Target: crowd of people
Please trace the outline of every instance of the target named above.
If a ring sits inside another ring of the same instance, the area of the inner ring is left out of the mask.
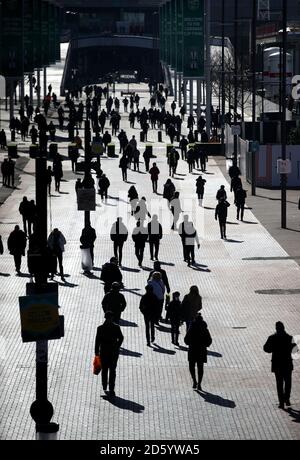
[[[95,85],[67,95],[64,103],[59,102],[50,84],[42,108],[33,108],[27,95],[17,117],[10,120],[10,130],[20,134],[23,141],[30,137],[32,144],[38,144],[41,150],[48,153],[48,141],[55,142],[57,129],[62,131],[67,129],[69,141],[82,148],[82,142],[79,133],[86,114],[98,143],[102,145],[104,154],[113,139],[119,141],[119,165],[124,183],[128,183],[128,169],[133,174],[141,174],[141,155],[135,135],[130,138],[122,127],[122,121],[127,116],[132,129],[138,124],[141,131],[141,141],[146,142],[150,130],[164,131],[169,138],[171,145],[166,154],[169,176],[163,186],[162,197],[166,200],[172,221],[171,231],[178,232],[181,241],[184,262],[190,267],[196,264],[195,247],[200,248],[200,239],[195,225],[182,208],[180,192],[174,184],[180,161],[186,161],[189,173],[198,172],[195,184],[195,198],[202,207],[207,180],[203,176],[207,171],[208,156],[205,144],[211,139],[205,129],[206,121],[202,115],[198,120],[191,113],[188,117],[184,106],[178,108],[174,100],[171,104],[171,113],[167,110],[168,90],[161,85],[152,88],[149,101],[150,109],[140,107],[141,99],[137,93],[120,99],[109,94],[108,88]],[[164,227],[156,214],[151,215],[145,195],[132,185],[128,190],[128,211],[135,220],[135,225],[131,234],[119,215],[110,230],[113,257],[102,266],[101,277],[104,287],[102,306],[105,317],[104,323],[98,327],[95,342],[95,354],[101,358],[103,390],[111,397],[115,396],[116,369],[121,345],[124,339],[121,329],[122,323],[121,317],[128,303],[122,291],[124,284],[122,269],[124,244],[133,245],[138,267],[143,268],[144,252],[148,242],[153,269],[145,281],[145,291],[141,298],[139,308],[144,320],[147,347],[151,347],[161,322],[170,322],[171,341],[174,346],[180,347],[179,339],[181,327],[185,324],[184,342],[188,347],[188,360],[193,389],[202,390],[204,365],[207,361],[207,349],[213,342],[207,325],[202,316],[203,305],[199,287],[192,285],[181,301],[181,292],[171,289],[167,273],[161,266],[159,259],[160,247],[164,238]],[[17,224],[8,237],[7,248],[13,257],[17,274],[21,274],[22,259],[28,246],[28,255],[35,251],[37,214],[35,202],[24,196],[19,206],[19,213],[22,218],[23,230]],[[285,357],[274,366],[276,375],[280,405],[289,404],[291,381],[291,369],[290,355],[292,348],[283,326],[277,325],[276,339],[269,339],[264,348],[266,352],[276,354],[278,350],[278,343],[285,351]],[[63,258],[67,239],[58,228],[54,228],[48,236],[47,247],[54,261],[49,272],[49,277],[52,281],[57,274],[65,281]],[[243,221],[247,194],[243,187],[238,165],[234,161],[229,171],[230,181],[230,191],[234,193],[234,201],[237,211],[237,220]],[[216,195],[215,219],[219,221],[221,239],[227,239],[226,224],[229,204],[225,186],[221,185]],[[159,194],[161,172],[153,154],[147,145],[142,155],[146,173],[151,181],[153,194]],[[94,248],[97,237],[96,231],[90,224],[86,224],[80,238],[81,249],[89,254],[91,262],[86,264],[84,271],[89,276],[95,260]],[[48,195],[51,196],[51,181],[55,178],[55,191],[60,193],[60,183],[63,176],[62,158],[58,153],[53,155],[53,165],[47,168],[47,179]],[[111,181],[98,161],[96,172],[98,192],[104,205],[107,203]],[[4,186],[14,187],[14,161],[5,158],[1,165]],[[95,182],[91,175],[85,175],[84,179],[76,182],[76,193],[81,188],[94,188]],[[74,174],[79,155],[75,149],[69,154]],[[58,125],[47,121],[49,108],[57,115]],[[212,109],[214,129],[219,128],[219,112]],[[0,148],[6,149],[6,136],[3,129],[0,133]],[[4,253],[4,246],[0,235],[0,254]],[[86,95],[85,104],[82,99],[83,91]],[[34,275],[28,262],[29,274]],[[288,363],[287,367],[282,371],[283,363]],[[285,381],[287,391],[282,390]],[[121,103],[124,109],[121,117]]]

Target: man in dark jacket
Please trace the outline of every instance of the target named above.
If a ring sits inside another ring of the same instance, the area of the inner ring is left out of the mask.
[[[14,256],[14,259],[16,271],[18,275],[22,272],[20,272],[21,264],[21,259],[25,254],[25,250],[27,242],[26,237],[26,233],[21,230],[20,229],[18,225],[16,225],[14,230],[9,235],[7,243],[9,252]]]
[[[145,228],[142,224],[140,218],[137,222],[136,226],[133,231],[132,236],[132,240],[134,241],[135,247],[135,254],[137,258],[139,267],[142,267],[142,265],[144,254],[145,245],[147,241],[148,237],[148,233],[147,228]]]
[[[110,290],[104,297],[102,303],[102,307],[104,312],[111,311],[113,314],[113,321],[118,324],[120,320],[121,314],[125,309],[127,304],[124,295],[120,293],[120,289],[121,285],[117,282],[113,282]]]
[[[122,283],[122,274],[118,266],[118,260],[116,257],[112,257],[109,262],[105,263],[102,268],[101,275],[100,279],[105,283],[104,286],[104,290],[105,294],[109,292],[114,282],[121,283]]]
[[[223,198],[222,198],[216,207],[215,214],[215,220],[219,220],[221,239],[226,239],[226,224],[227,220],[228,208],[231,205]]]
[[[189,368],[191,376],[193,380],[193,388],[202,391],[201,385],[203,377],[204,371],[204,363],[207,363],[207,349],[212,343],[212,339],[208,330],[207,324],[203,319],[200,313],[198,313],[197,316],[193,322],[186,335],[184,341],[189,347],[188,354]],[[198,370],[198,384],[196,378],[195,367],[196,363]]]
[[[121,217],[118,217],[116,221],[111,228],[110,237],[113,242],[114,250],[114,254],[115,258],[118,260],[120,267],[122,264],[122,256],[123,246],[126,241],[128,237],[128,231],[126,227],[123,223]]]
[[[104,174],[102,174],[98,181],[99,191],[100,196],[101,194],[101,199],[107,201],[108,195],[108,189],[110,186],[110,182],[106,175]]]
[[[291,353],[296,344],[292,342],[294,338],[285,332],[285,328],[283,322],[276,322],[276,333],[270,336],[269,337],[263,348],[266,353],[272,353],[272,366],[271,371],[275,373],[279,403],[279,408],[284,409],[284,404],[290,407],[290,398],[292,379],[293,363]]]
[[[115,324],[113,320],[114,313],[108,310],[105,315],[105,322],[97,328],[97,332],[95,342],[95,355],[100,355],[102,368],[102,382],[103,390],[107,393],[108,375],[109,370],[109,391],[108,395],[111,397],[115,397],[115,391],[116,369],[119,356],[120,348],[123,342],[124,338],[119,325]]]

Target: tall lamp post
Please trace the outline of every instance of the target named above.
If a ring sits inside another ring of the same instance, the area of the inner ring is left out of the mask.
[[[235,0],[234,7],[234,125],[238,124],[237,123],[237,119],[238,97],[238,74],[237,76],[238,70],[238,55],[237,51],[238,43],[238,2],[239,1]],[[235,133],[234,138],[234,161],[236,164],[237,160],[238,138],[238,137]]]
[[[251,167],[252,172],[251,183],[252,195],[255,196],[256,194],[256,153],[254,144],[256,140],[256,37],[257,15],[257,0],[252,0],[253,11],[252,14],[252,38],[251,36],[252,46],[251,44],[252,52],[252,146],[253,144],[252,153],[252,169]]]
[[[282,0],[282,22],[283,26],[282,35],[282,66],[281,70],[282,74],[281,105],[282,110],[281,117],[281,132],[282,154],[282,160],[285,161],[286,159],[286,144],[287,140],[286,123],[286,81],[287,59],[286,55],[287,53],[287,0]],[[287,224],[287,174],[281,174],[281,227],[286,230]]]

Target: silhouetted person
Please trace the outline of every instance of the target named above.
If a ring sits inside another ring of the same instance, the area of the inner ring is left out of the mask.
[[[116,257],[112,257],[109,262],[105,263],[102,268],[101,275],[100,279],[104,282],[104,292],[106,293],[110,291],[111,287],[114,282],[122,283],[122,274],[118,266],[118,260]]]
[[[153,294],[153,288],[150,284],[145,287],[146,293],[142,297],[140,302],[140,306],[139,308],[144,317],[147,346],[151,346],[150,343],[150,332],[151,334],[151,342],[155,342],[155,323],[157,319],[159,312],[159,305],[157,297]]]
[[[111,311],[113,314],[113,321],[119,324],[120,318],[122,313],[126,307],[126,301],[124,295],[120,293],[121,284],[117,282],[113,282],[110,291],[107,293],[105,295],[102,302],[102,307],[104,312]]]
[[[235,202],[237,209],[237,220],[239,220],[240,214],[241,212],[241,221],[243,221],[244,216],[244,212],[245,202],[247,195],[246,191],[241,187],[238,187],[235,193]]]
[[[203,176],[199,176],[196,181],[196,191],[198,198],[199,205],[202,206],[206,181],[206,180],[201,177]]]
[[[18,225],[16,225],[14,229],[10,234],[7,241],[7,244],[9,252],[13,255],[15,264],[15,268],[18,275],[20,274],[21,262],[22,256],[26,255],[25,254],[25,250],[27,242],[26,237],[26,233],[21,230],[20,229]]]
[[[136,226],[133,231],[132,236],[132,240],[134,241],[135,247],[135,254],[138,261],[139,268],[143,266],[142,265],[144,254],[145,245],[148,238],[148,233],[147,228],[144,227],[141,221],[142,220],[138,220]]]
[[[198,314],[188,330],[184,340],[189,347],[188,354],[189,368],[190,372],[193,382],[193,389],[197,389],[198,391],[202,391],[201,383],[203,378],[204,370],[204,363],[207,363],[207,349],[212,343],[212,339],[210,335],[209,331],[207,327],[207,323],[203,319],[201,315],[202,314]],[[196,377],[196,371],[195,367],[197,363],[198,375],[198,383]]]
[[[26,196],[24,196],[22,201],[19,206],[19,213],[21,214],[23,222],[23,228],[26,235],[27,235],[27,227],[29,215],[29,202]]]
[[[94,245],[96,238],[97,238],[95,229],[89,224],[82,230],[81,238],[80,236],[80,240],[82,247],[82,249],[89,249],[90,251],[92,261],[92,265],[94,265]]]
[[[291,353],[296,343],[292,343],[293,337],[287,334],[283,322],[276,322],[276,333],[270,336],[269,337],[263,348],[265,352],[272,353],[272,366],[271,371],[275,373],[279,403],[279,408],[284,409],[284,405],[290,406],[290,399],[292,380],[293,363]]]
[[[234,192],[234,201],[236,198],[236,192],[238,188],[242,188],[242,182],[240,178],[241,177],[236,176],[232,178],[231,183],[231,187],[230,191],[233,192]]]
[[[153,215],[151,222],[148,223],[148,233],[149,237],[150,255],[152,261],[155,258],[157,261],[159,252],[160,242],[163,236],[162,226],[161,225],[158,220],[158,216],[157,215]]]
[[[226,239],[226,224],[227,220],[228,208],[231,205],[224,199],[220,199],[220,200],[215,210],[215,220],[219,220],[221,239]]]
[[[110,182],[106,175],[104,174],[102,174],[98,181],[99,191],[102,201],[103,199],[106,201],[107,201],[108,195],[108,190],[110,186]]]
[[[171,291],[167,274],[165,270],[161,268],[161,265],[159,261],[155,261],[153,265],[154,268],[153,269],[149,274],[148,281],[150,280],[154,272],[158,272],[161,273],[162,277],[162,280],[166,288],[167,293],[170,294]]]
[[[191,286],[188,294],[184,296],[182,303],[182,312],[183,318],[186,323],[186,328],[187,332],[190,327],[192,322],[196,317],[197,313],[202,309],[202,298],[199,292],[199,290],[197,286]]]
[[[107,394],[111,397],[115,397],[115,391],[116,369],[119,356],[120,348],[123,342],[124,338],[119,325],[115,324],[113,321],[114,314],[110,311],[106,311],[105,316],[105,322],[97,328],[97,332],[95,342],[95,355],[100,355],[102,370],[102,382],[103,390],[107,393],[107,385],[109,384],[109,393]],[[109,373],[109,383],[108,382],[108,371]]]
[[[162,320],[162,315],[164,302],[164,298],[166,287],[162,279],[162,276],[160,272],[153,272],[148,282],[148,285],[152,286],[154,295],[157,297],[158,307],[158,312],[157,317],[155,322],[158,326],[160,320]]]
[[[160,172],[160,171],[157,166],[156,163],[153,163],[153,165],[149,172],[149,175],[150,173],[152,183],[153,193],[157,193],[157,189],[158,179]]]
[[[177,223],[181,214],[183,210],[182,210],[181,206],[180,197],[179,199],[180,194],[179,192],[175,192],[173,197],[170,203],[170,209],[173,215],[173,224],[171,228],[173,230],[177,230]]]
[[[166,308],[167,312],[166,316],[166,320],[170,320],[171,326],[171,336],[172,344],[179,346],[179,333],[180,324],[182,317],[182,305],[180,299],[179,301],[180,295],[181,294],[177,291],[173,293],[172,300],[168,305]]]
[[[163,198],[167,199],[168,203],[169,208],[170,207],[170,203],[174,196],[176,189],[174,183],[170,180],[172,179],[167,179],[167,180],[164,186],[163,193]]]
[[[219,202],[221,199],[226,200],[227,200],[227,194],[225,188],[225,186],[223,185],[221,185],[220,189],[217,191],[216,198]]]
[[[56,258],[59,264],[60,274],[62,281],[65,281],[64,275],[63,264],[63,257],[64,247],[66,243],[66,240],[63,234],[56,227],[50,234],[48,238],[48,246],[51,250],[53,254]],[[51,279],[53,279],[54,273],[52,273]]]
[[[122,217],[118,217],[116,221],[112,226],[110,234],[110,237],[113,242],[114,255],[116,259],[117,259],[120,266],[122,265],[122,258],[123,246],[126,241],[128,237],[128,231],[126,227],[122,221]]]

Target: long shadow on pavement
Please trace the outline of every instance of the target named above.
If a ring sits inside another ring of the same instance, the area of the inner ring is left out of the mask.
[[[117,396],[113,398],[109,398],[108,396],[102,396],[102,399],[106,400],[112,404],[114,406],[118,408],[131,411],[135,413],[141,413],[143,412],[145,408],[144,406],[129,400],[124,399]]]
[[[208,355],[214,357],[219,358],[223,357],[223,355],[217,352],[211,351],[208,350],[207,353]]]
[[[140,271],[140,269],[136,269],[128,267],[121,266],[121,270],[124,271],[136,273],[139,273]]]
[[[133,289],[125,289],[127,288],[121,290],[124,292],[126,292],[131,293],[139,297],[142,297],[142,294],[141,294],[135,291],[137,290]]]
[[[119,325],[125,327],[138,327],[138,326],[135,322],[131,322],[123,319],[120,319]]]
[[[153,346],[157,347],[152,349],[154,350],[152,351],[157,352],[164,354],[173,355],[174,355],[177,353],[173,350],[166,349],[162,347],[155,343],[153,343]]]
[[[203,391],[197,391],[198,394],[207,402],[211,404],[218,405],[223,407],[232,408],[232,409],[236,407],[236,405],[234,401],[227,399],[221,397],[221,396],[210,393]]]
[[[141,357],[142,355],[142,353],[132,351],[127,349],[121,348],[120,351],[120,355],[134,357]]]
[[[8,273],[0,273],[0,276],[5,277],[7,277],[12,276]]]
[[[300,411],[298,410],[292,409],[290,408],[286,411],[290,414],[288,415],[294,419],[292,421],[296,423],[300,423]]]
[[[240,241],[231,239],[226,239],[223,241],[230,243],[244,243],[244,241]]]

